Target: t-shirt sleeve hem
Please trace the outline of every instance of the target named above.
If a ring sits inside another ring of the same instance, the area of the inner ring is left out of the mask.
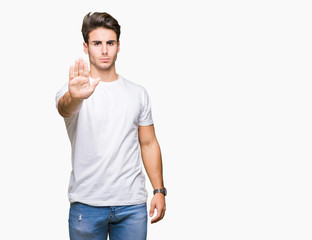
[[[141,122],[140,121],[139,126],[147,126],[155,124],[152,122],[154,121],[147,121],[143,122]]]

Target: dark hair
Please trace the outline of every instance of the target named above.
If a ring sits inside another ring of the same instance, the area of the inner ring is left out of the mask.
[[[113,30],[116,33],[117,37],[117,42],[119,42],[120,32],[120,26],[118,23],[118,21],[109,14],[105,12],[96,12],[92,13],[90,12],[84,17],[81,31],[85,42],[88,44],[89,34],[91,31],[97,28],[102,27]]]

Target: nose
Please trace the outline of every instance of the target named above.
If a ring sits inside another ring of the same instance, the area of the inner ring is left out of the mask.
[[[107,54],[107,45],[105,44],[103,44],[101,49],[101,53],[104,55]]]

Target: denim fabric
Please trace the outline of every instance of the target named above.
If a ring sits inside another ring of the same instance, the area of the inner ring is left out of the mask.
[[[79,203],[72,203],[70,208],[69,219],[69,232],[71,240],[106,240],[108,235],[110,240],[146,240],[147,230],[147,212],[146,203],[142,204],[125,206],[99,207],[94,207]]]

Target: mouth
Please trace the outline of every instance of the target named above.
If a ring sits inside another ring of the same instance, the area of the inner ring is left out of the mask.
[[[104,58],[100,58],[100,61],[107,62],[111,59],[107,57],[102,57]]]

